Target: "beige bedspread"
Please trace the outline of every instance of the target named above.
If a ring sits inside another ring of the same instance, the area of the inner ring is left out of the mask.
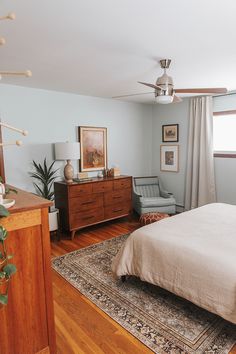
[[[219,203],[213,203],[154,223],[140,228],[131,234],[113,261],[112,270],[117,276],[128,275],[135,275],[146,281],[164,288],[236,324],[236,206]]]

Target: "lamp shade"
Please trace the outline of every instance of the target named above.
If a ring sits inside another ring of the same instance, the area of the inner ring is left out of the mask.
[[[55,148],[55,160],[75,160],[80,159],[80,143],[76,142],[60,142],[54,144]]]

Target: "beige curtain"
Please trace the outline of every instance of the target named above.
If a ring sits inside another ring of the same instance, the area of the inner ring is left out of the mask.
[[[188,144],[187,163],[186,180],[185,203],[185,210],[189,210],[216,201],[215,180],[214,172],[213,149],[213,124],[212,101],[212,97],[197,97],[190,100],[190,114],[189,129]]]

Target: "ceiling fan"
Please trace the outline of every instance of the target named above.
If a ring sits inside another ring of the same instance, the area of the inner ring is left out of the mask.
[[[157,78],[157,80],[155,84],[148,83],[139,81],[139,83],[144,85],[155,89],[155,91],[153,92],[125,95],[112,97],[115,98],[120,98],[139,95],[146,94],[155,94],[156,102],[162,104],[177,103],[182,101],[182,98],[176,95],[176,93],[188,93],[186,94],[192,93],[197,94],[195,93],[204,94],[219,94],[228,92],[226,88],[203,88],[181,89],[175,89],[174,86],[172,77],[167,75],[166,71],[169,67],[171,63],[171,59],[163,59],[159,61],[161,67],[164,71],[163,75]]]

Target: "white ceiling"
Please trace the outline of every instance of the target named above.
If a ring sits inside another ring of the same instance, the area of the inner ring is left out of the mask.
[[[153,91],[141,85],[137,81],[155,82],[162,73],[158,63],[160,58],[171,58],[172,62],[169,74],[173,77],[176,88],[209,87],[226,87],[230,90],[236,89],[236,0],[171,0],[167,1],[157,0],[2,0],[0,7],[1,16],[13,10],[17,17],[15,21],[2,21],[0,35],[5,37],[7,43],[0,48],[1,57],[0,70],[20,70],[31,69],[33,73],[32,78],[3,78],[3,83],[76,93],[85,95],[105,97]],[[142,95],[129,98],[128,101],[153,102],[153,95]]]

